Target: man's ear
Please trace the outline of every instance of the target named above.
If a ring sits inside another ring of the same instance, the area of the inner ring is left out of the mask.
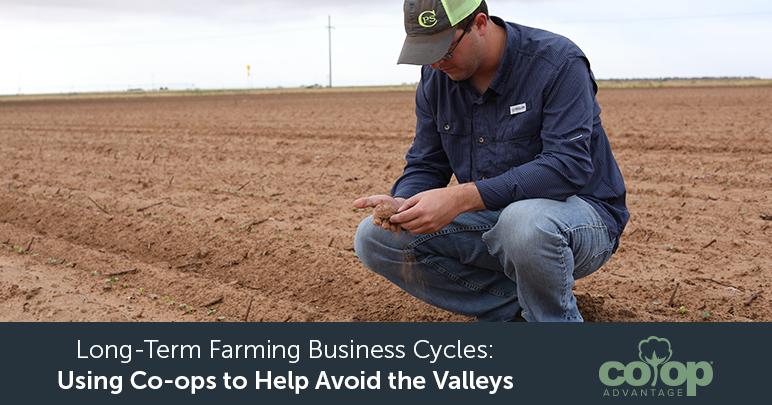
[[[473,22],[473,28],[477,30],[480,36],[484,36],[487,31],[489,19],[487,17],[484,13],[479,13],[475,18]]]

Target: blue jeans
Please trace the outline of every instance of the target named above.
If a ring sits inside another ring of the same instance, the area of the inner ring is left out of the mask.
[[[393,233],[373,225],[371,216],[360,223],[355,238],[355,249],[363,264],[420,300],[440,308],[484,321],[511,321],[520,310],[527,321],[583,321],[572,292],[574,281],[595,272],[610,259],[618,240],[610,240],[606,226],[593,207],[574,195],[565,202],[542,199],[533,199],[516,202],[499,211],[479,211],[462,214],[446,227],[435,233],[424,235],[414,235],[408,232]]]

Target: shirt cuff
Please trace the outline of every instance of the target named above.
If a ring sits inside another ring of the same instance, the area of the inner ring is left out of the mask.
[[[506,173],[494,178],[475,182],[486,209],[495,211],[504,208],[516,200],[516,194],[517,186],[507,178],[510,174]]]

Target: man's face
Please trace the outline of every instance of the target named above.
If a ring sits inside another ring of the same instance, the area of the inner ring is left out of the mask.
[[[452,59],[442,59],[436,63],[429,65],[434,69],[439,69],[447,74],[453,81],[461,81],[469,79],[478,69],[482,62],[482,47],[478,37],[475,33],[474,27],[470,27],[470,29],[462,39],[463,30],[457,28],[454,39],[449,50],[453,48],[452,55]],[[461,37],[462,42],[458,42]]]

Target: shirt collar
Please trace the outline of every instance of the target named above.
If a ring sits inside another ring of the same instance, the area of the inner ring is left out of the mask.
[[[495,16],[490,16],[490,21],[498,25],[506,30],[507,39],[506,44],[505,51],[496,74],[491,84],[486,92],[490,91],[499,95],[506,93],[508,80],[510,79],[512,67],[514,62],[514,57],[516,45],[519,41],[518,33],[511,25],[506,23],[503,19]],[[477,94],[476,90],[472,87],[468,80],[455,83],[464,88],[472,94]],[[481,102],[489,97],[485,94],[482,94],[477,102]]]
[[[514,48],[519,40],[516,30],[510,25],[500,18],[492,15],[489,20],[505,29],[507,37],[505,51],[496,74],[488,90],[492,91],[500,95],[506,93],[506,90],[508,81],[511,77],[512,66],[514,62],[514,56],[515,52]]]

